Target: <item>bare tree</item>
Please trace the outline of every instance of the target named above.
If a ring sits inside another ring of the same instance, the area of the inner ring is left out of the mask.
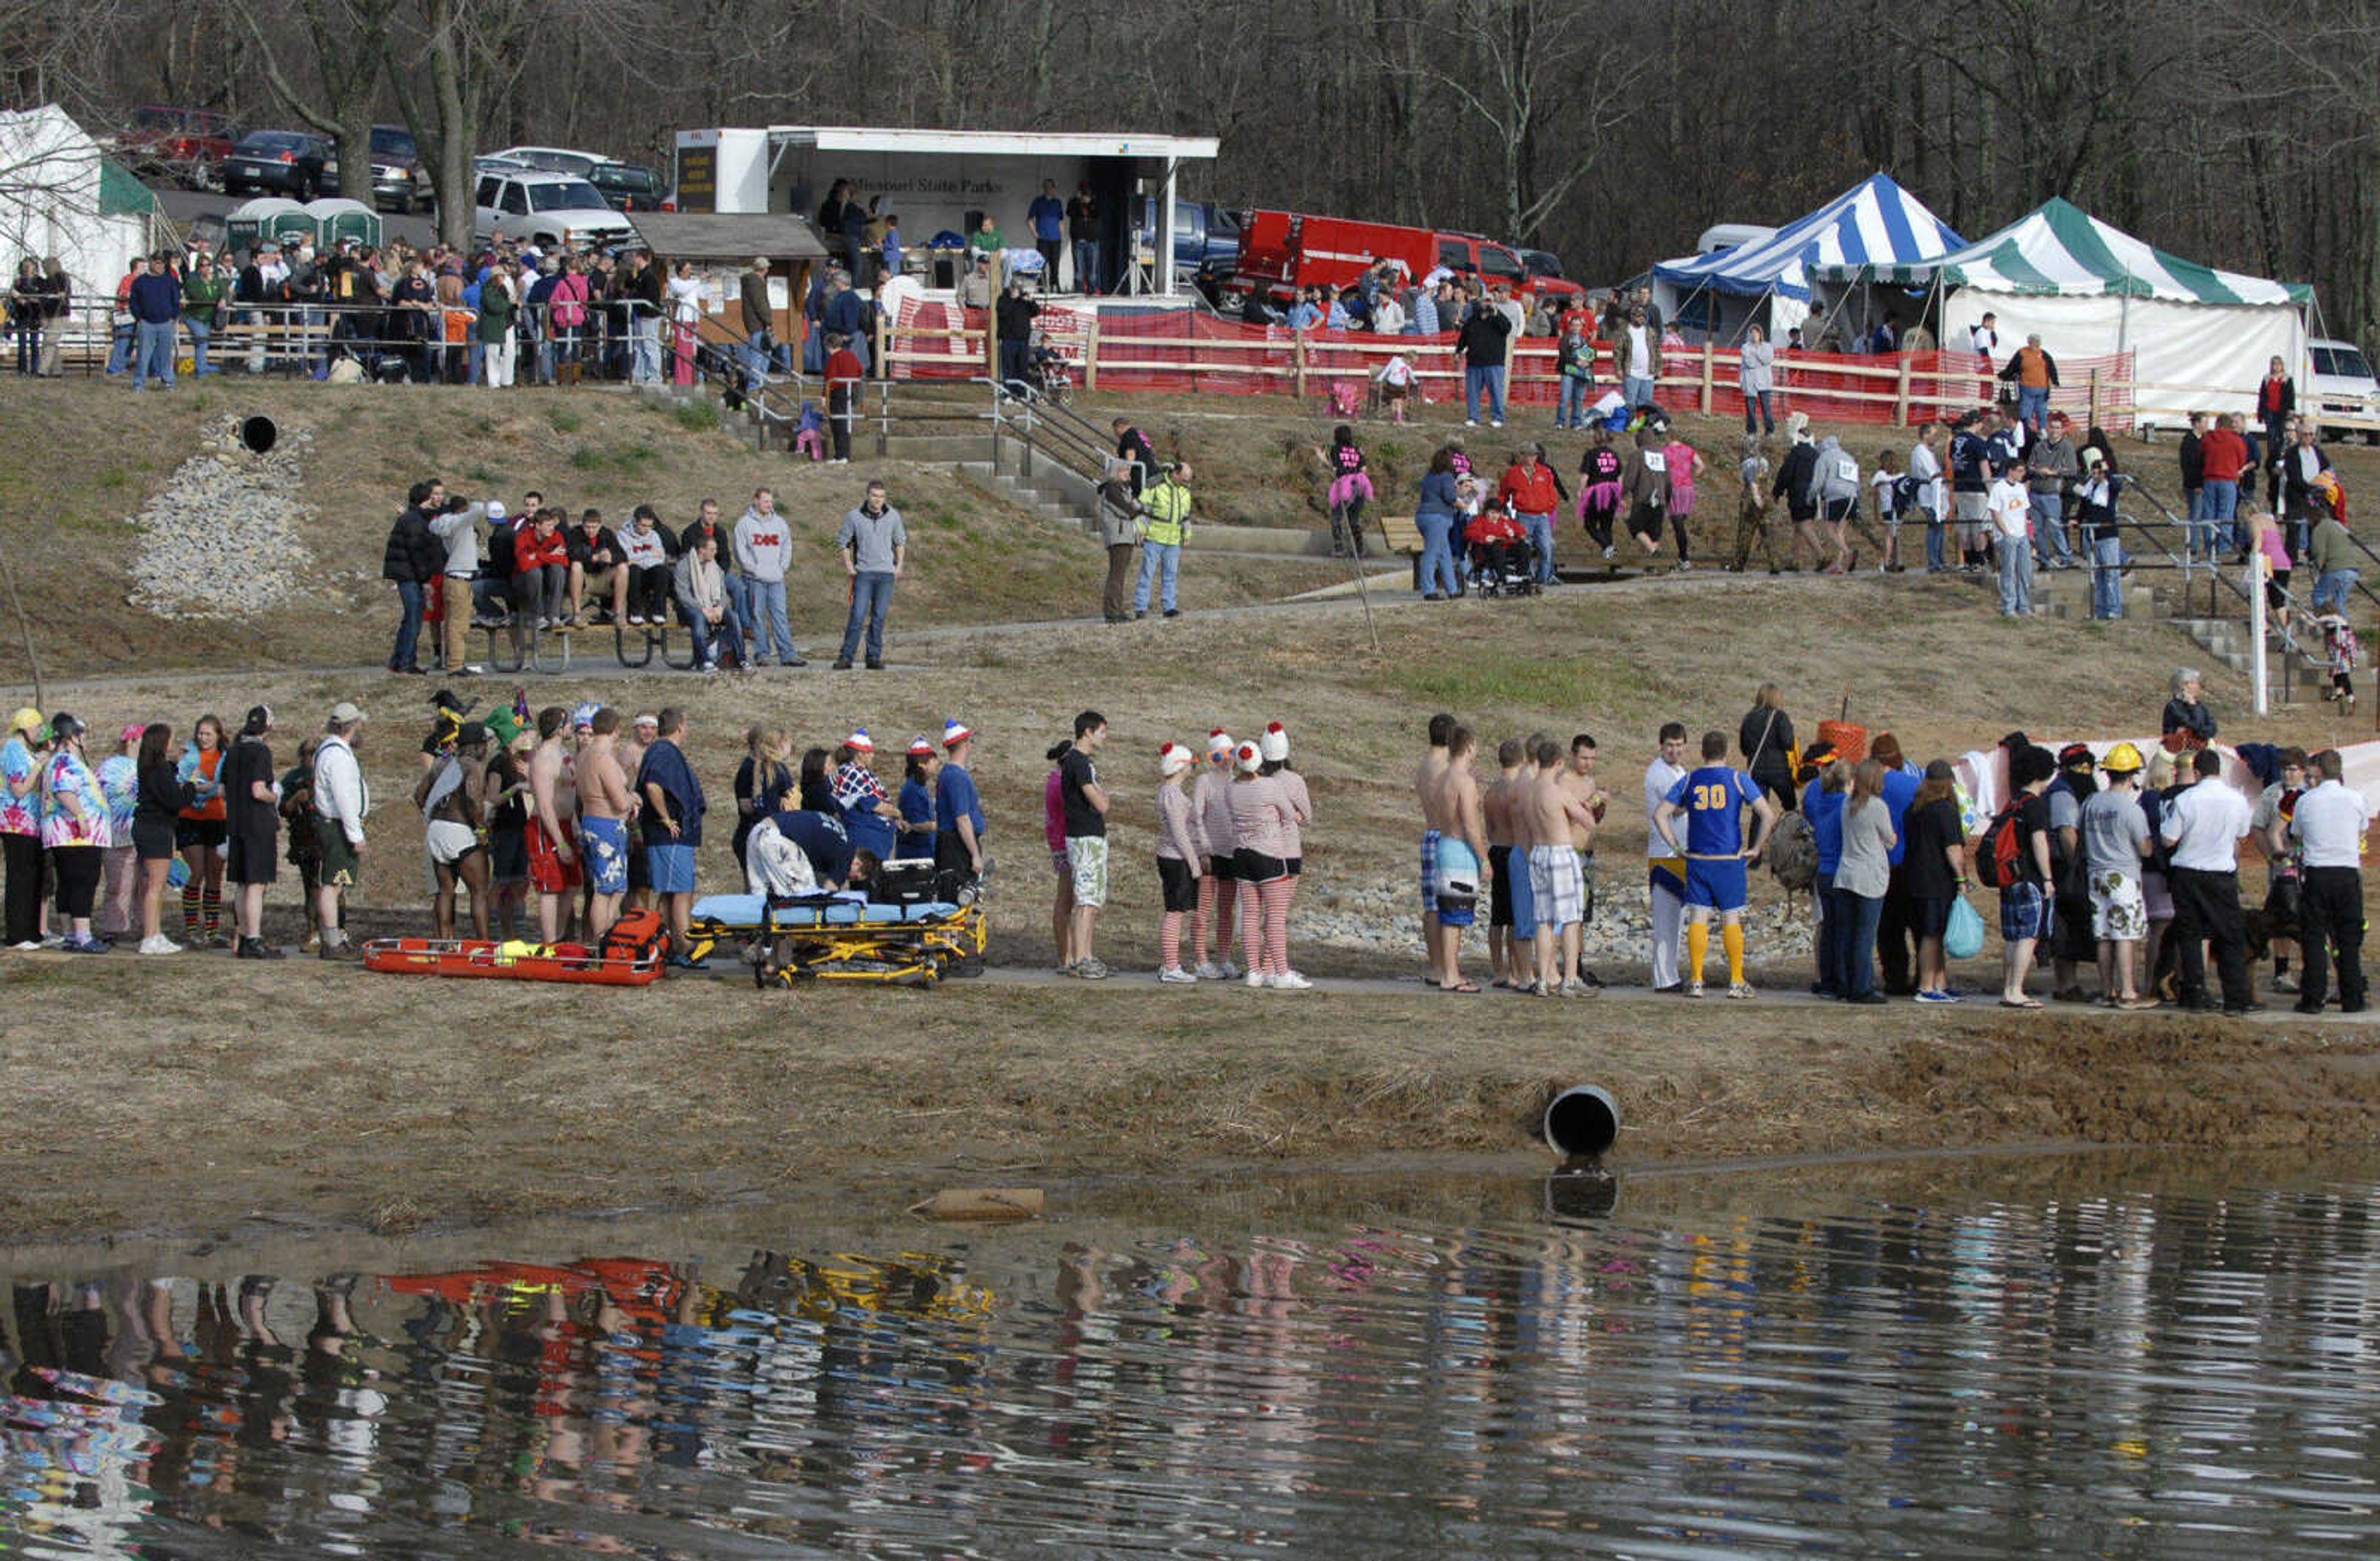
[[[309,128],[335,140],[342,194],[370,205],[374,200],[371,127],[388,62],[391,25],[400,0],[230,0],[273,98]]]

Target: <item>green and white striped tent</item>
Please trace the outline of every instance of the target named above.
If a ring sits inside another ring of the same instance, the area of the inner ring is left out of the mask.
[[[1866,287],[1934,289],[1940,294],[1941,339],[1946,348],[1961,348],[1985,311],[1994,312],[2003,358],[2036,332],[2051,355],[2074,358],[2128,352],[2135,355],[2134,399],[2143,422],[2175,423],[2191,409],[2249,411],[2270,357],[2280,356],[2295,374],[2303,372],[2310,287],[2213,268],[2176,257],[2090,215],[2063,199],[2054,198],[2002,229],[1935,259],[1900,263],[1814,267],[1813,282],[1841,290]]]

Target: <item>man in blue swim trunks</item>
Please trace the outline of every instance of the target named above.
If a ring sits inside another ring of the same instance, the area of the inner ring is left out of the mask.
[[[592,713],[576,765],[579,811],[579,853],[591,896],[589,913],[590,941],[600,940],[618,916],[628,887],[628,822],[636,803],[616,750],[621,719],[614,708],[603,707]]]
[[[1702,764],[1676,784],[1655,813],[1654,831],[1686,862],[1687,948],[1685,976],[1686,996],[1703,995],[1702,970],[1707,951],[1710,915],[1718,912],[1730,977],[1729,997],[1748,998],[1756,995],[1745,978],[1741,915],[1747,899],[1747,863],[1755,862],[1778,815],[1775,806],[1750,776],[1725,764],[1730,741],[1725,733],[1710,732],[1702,740]],[[1755,811],[1755,826],[1748,848],[1742,835],[1741,811],[1747,805]],[[1673,823],[1685,820],[1685,839],[1681,847]]]
[[[1427,965],[1426,984],[1437,985],[1443,968],[1442,932],[1437,910],[1438,852],[1442,835],[1439,795],[1448,763],[1447,745],[1458,722],[1452,714],[1439,712],[1427,724],[1428,750],[1415,775],[1414,789],[1422,812],[1425,828],[1419,846],[1419,889]]]
[[[1477,744],[1470,728],[1457,724],[1448,739],[1448,760],[1437,791],[1439,832],[1434,894],[1442,960],[1436,972],[1436,984],[1443,991],[1475,995],[1480,989],[1462,977],[1459,967],[1462,929],[1474,923],[1479,895],[1491,889],[1493,880],[1487,857],[1484,814],[1473,770]]]

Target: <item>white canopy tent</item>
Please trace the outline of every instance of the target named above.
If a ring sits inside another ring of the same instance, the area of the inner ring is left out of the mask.
[[[106,162],[95,141],[60,107],[45,105],[31,110],[0,113],[0,247],[12,275],[17,259],[57,257],[71,278],[76,294],[110,294],[135,257],[156,251],[165,225],[152,194],[124,170]]]
[[[2054,198],[2009,226],[1935,260],[1908,263],[1817,266],[1812,277],[1821,285],[1937,289],[1944,346],[1960,348],[1985,311],[1993,312],[2003,352],[2037,333],[2053,357],[2135,355],[2133,394],[2136,425],[2179,425],[2192,410],[2250,412],[2269,360],[2278,355],[2295,374],[2304,372],[2310,288],[2218,270],[2179,259]]]

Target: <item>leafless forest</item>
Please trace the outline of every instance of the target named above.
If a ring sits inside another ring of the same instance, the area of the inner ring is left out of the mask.
[[[1192,192],[1224,201],[1473,227],[1556,250],[1581,278],[1608,281],[1684,249],[1713,221],[1780,221],[1876,168],[1889,172],[1972,238],[2057,193],[2187,258],[2316,285],[2329,330],[2370,338],[2380,317],[2380,0],[2311,0],[2285,8],[2214,0],[2010,0],[1963,9],[1869,0],[1763,6],[1742,0],[888,0],[860,7],[813,0],[0,0],[0,50],[9,106],[58,100],[99,129],[139,102],[224,108],[248,125],[301,125],[354,139],[375,118],[412,121],[443,181],[462,181],[476,149],[521,141],[586,147],[665,166],[674,128],[775,122],[1164,130],[1220,136],[1221,160]]]

